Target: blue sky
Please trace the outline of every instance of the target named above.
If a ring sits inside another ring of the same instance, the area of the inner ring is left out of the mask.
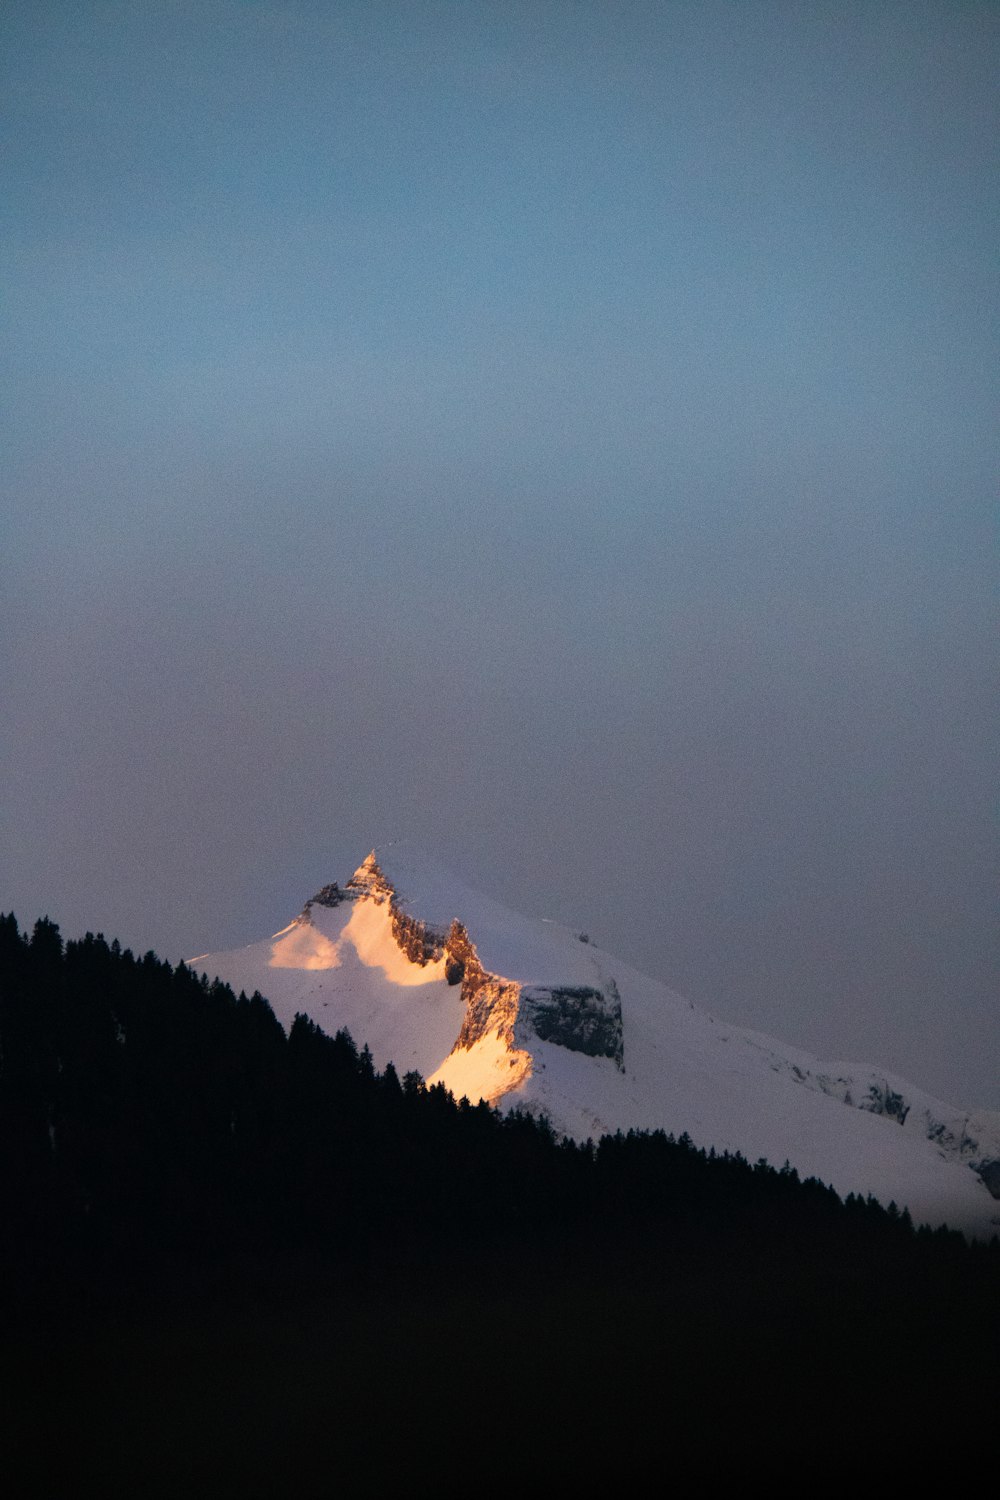
[[[511,904],[568,920],[722,1014],[824,1052],[878,1060],[959,1103],[1000,1105],[994,919],[996,315],[998,11],[981,4],[666,3],[66,4],[14,1],[4,19],[3,583],[6,763],[0,905],[180,956],[258,938],[388,832],[412,837]]]

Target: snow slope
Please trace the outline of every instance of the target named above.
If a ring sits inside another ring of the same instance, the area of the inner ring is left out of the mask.
[[[855,1192],[908,1207],[916,1222],[947,1223],[977,1237],[1000,1232],[1000,1113],[957,1111],[877,1067],[824,1061],[754,1032],[729,1025],[554,923],[520,916],[470,888],[402,844],[370,854],[344,888],[326,886],[291,924],[270,938],[238,950],[198,956],[190,965],[239,989],[265,993],[286,1030],[301,1011],[331,1033],[346,1026],[359,1044],[367,1043],[379,1068],[391,1060],[401,1074],[412,1069],[460,1095],[546,1112],[557,1130],[581,1139],[620,1129],[657,1128],[780,1166],[786,1161],[845,1194]]]

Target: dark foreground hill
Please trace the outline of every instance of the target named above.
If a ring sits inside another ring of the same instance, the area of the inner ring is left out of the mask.
[[[766,1166],[701,1152],[658,1134],[608,1138],[583,1146],[557,1141],[543,1122],[459,1103],[413,1074],[379,1073],[345,1033],[330,1039],[303,1018],[286,1035],[266,1004],[93,937],[65,945],[47,921],[23,937],[10,917],[0,922],[0,1177],[5,1465],[19,1495],[102,1487],[105,1493],[285,1495],[372,1494],[398,1484],[450,1494],[638,1482],[651,1472],[665,1481],[693,1460],[704,1474],[756,1470],[907,1472],[932,1457],[949,1462],[953,1481],[989,1442],[998,1388],[1000,1252],[944,1231],[914,1231],[907,1218]]]

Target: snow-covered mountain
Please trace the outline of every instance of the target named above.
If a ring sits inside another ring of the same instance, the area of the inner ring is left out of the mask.
[[[392,1061],[400,1074],[413,1069],[459,1096],[546,1112],[557,1130],[583,1140],[619,1129],[656,1128],[689,1136],[699,1145],[731,1150],[818,1177],[844,1195],[852,1191],[908,1207],[916,1222],[943,1223],[983,1238],[1000,1231],[1000,1112],[967,1114],[872,1066],[823,1061],[755,1032],[727,1024],[553,922],[522,917],[469,888],[403,844],[394,844],[370,853],[344,887],[329,884],[309,900],[299,916],[270,938],[233,951],[199,955],[190,965],[241,990],[266,994],[286,1030],[300,1011],[332,1033],[343,1026],[369,1047],[379,1068]]]

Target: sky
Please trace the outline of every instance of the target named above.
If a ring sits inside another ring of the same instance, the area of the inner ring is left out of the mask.
[[[284,925],[319,885],[347,877],[375,842],[404,836],[516,910],[560,919],[724,1017],[831,1057],[879,1063],[959,1106],[1000,1108],[1000,1006],[997,1001],[995,621],[999,7],[991,3],[710,0],[420,0],[105,3],[7,0],[2,27],[3,233],[0,908],[179,959],[252,941]]]

